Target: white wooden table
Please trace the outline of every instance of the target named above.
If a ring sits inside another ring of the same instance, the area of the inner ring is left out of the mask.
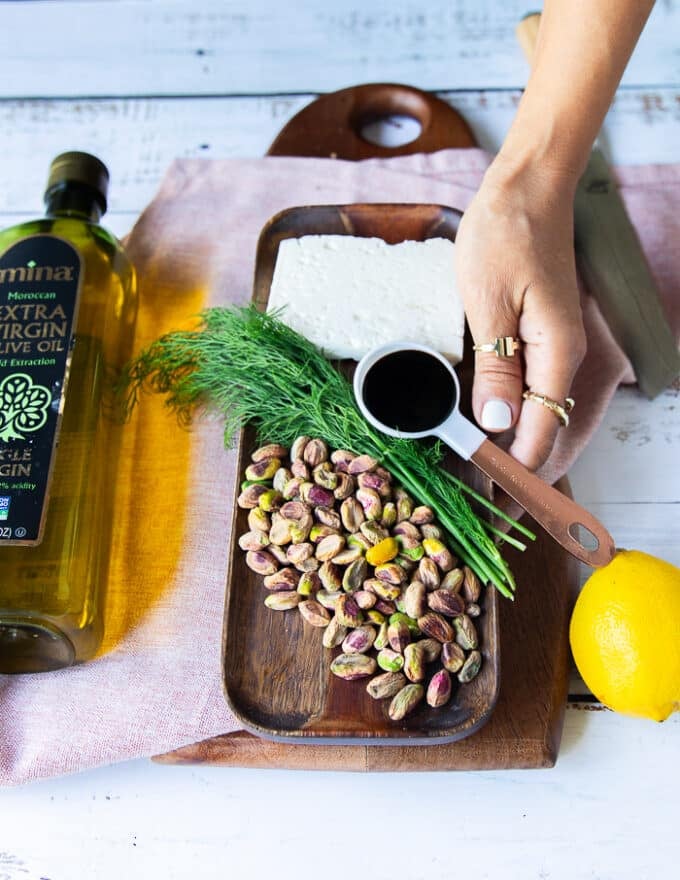
[[[577,702],[569,704],[560,758],[554,770],[444,774],[370,775],[162,767],[143,760],[0,793],[0,880],[61,880],[65,878],[141,878],[306,877],[437,878],[620,878],[677,877],[680,848],[677,827],[680,715],[660,726],[621,717]],[[41,198],[48,161],[61,150],[79,148],[97,153],[112,170],[111,208],[105,222],[115,233],[124,234],[153,194],[167,165],[176,156],[232,157],[262,155],[283,124],[318,93],[364,82],[396,81],[436,91],[467,117],[483,147],[497,149],[511,119],[527,70],[512,35],[515,23],[532,7],[516,0],[393,0],[275,3],[270,0],[175,2],[89,0],[21,3],[0,2],[0,223],[4,226],[41,213]],[[600,430],[570,475],[575,497],[604,521],[620,545],[646,550],[680,565],[680,393],[677,387],[649,403],[633,389],[619,390]],[[658,2],[607,119],[602,137],[614,163],[680,161],[680,2]]]

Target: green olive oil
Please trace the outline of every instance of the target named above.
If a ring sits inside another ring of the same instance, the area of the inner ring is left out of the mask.
[[[118,370],[130,354],[136,311],[136,284],[134,270],[119,242],[98,223],[106,208],[108,171],[98,159],[83,153],[64,153],[52,162],[45,196],[46,216],[0,232],[0,673],[22,673],[55,670],[93,657],[103,636],[103,611],[114,513],[112,503],[121,424],[115,413],[113,389]]]

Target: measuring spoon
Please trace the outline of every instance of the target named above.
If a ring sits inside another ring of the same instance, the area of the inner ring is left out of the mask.
[[[358,364],[353,379],[355,399],[364,417],[381,432],[393,437],[417,439],[437,436],[465,460],[470,460],[519,504],[562,546],[575,557],[593,567],[605,566],[615,555],[615,545],[612,537],[601,523],[585,509],[546,483],[489,440],[485,434],[459,411],[460,388],[457,376],[451,364],[437,351],[427,346],[406,341],[387,344],[369,351]],[[588,543],[582,543],[581,530]]]

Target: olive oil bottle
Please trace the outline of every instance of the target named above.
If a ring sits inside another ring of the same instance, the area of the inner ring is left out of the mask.
[[[116,374],[130,354],[136,313],[136,282],[133,268],[118,240],[98,223],[107,206],[108,171],[103,164],[90,154],[72,152],[59,155],[51,164],[45,196],[46,216],[0,232],[0,673],[22,673],[55,670],[93,657],[102,640],[104,596],[110,551],[113,515],[112,502],[121,426],[113,393]]]

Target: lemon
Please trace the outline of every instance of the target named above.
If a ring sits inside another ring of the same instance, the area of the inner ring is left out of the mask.
[[[617,712],[662,721],[680,707],[680,569],[666,562],[639,551],[619,551],[609,564],[595,571],[586,582],[575,605],[570,624],[570,640],[573,656],[580,674],[587,686],[602,703]]]

